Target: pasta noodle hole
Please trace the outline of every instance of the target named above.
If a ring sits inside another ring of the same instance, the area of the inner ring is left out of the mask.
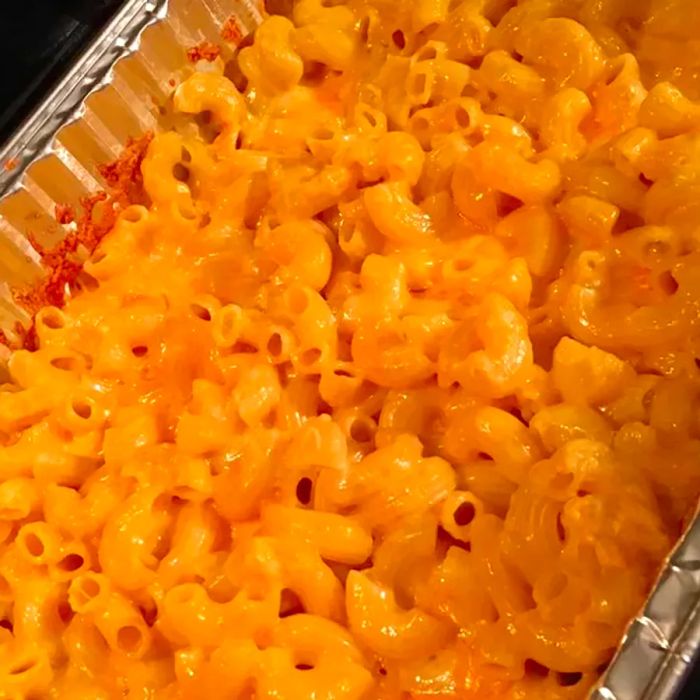
[[[309,61],[305,66],[302,84],[308,87],[316,86],[322,84],[327,74],[327,68],[325,64],[317,61]]]
[[[556,524],[557,534],[561,543],[565,542],[566,538],[566,531],[562,521],[562,516],[561,512],[557,514]]]
[[[430,129],[430,124],[427,119],[423,116],[419,115],[412,119],[412,123],[414,132],[428,132]]]
[[[62,313],[57,309],[47,309],[41,313],[40,319],[43,326],[51,330],[59,330],[65,328],[65,320]]]
[[[195,115],[194,120],[199,129],[200,135],[204,142],[210,144],[214,142],[219,135],[221,131],[220,127],[215,122],[213,114],[210,110],[205,110]]]
[[[77,603],[83,605],[98,597],[102,590],[102,588],[98,581],[90,577],[86,577],[81,580],[79,584],[73,588],[73,594],[75,597]]]
[[[172,532],[167,531],[157,539],[156,543],[151,552],[151,556],[154,563],[162,561],[170,553],[172,542]],[[145,561],[148,562],[148,557]]]
[[[280,599],[280,607],[279,614],[280,618],[288,617],[297,614],[301,614],[305,612],[305,609],[301,600],[297,594],[292,590],[288,588],[284,588],[281,592]]]
[[[310,348],[305,350],[300,354],[299,359],[300,363],[306,367],[310,367],[314,365],[320,361],[322,357],[322,351],[318,348]]]
[[[139,610],[145,622],[148,627],[152,627],[155,623],[157,619],[158,615],[158,610],[156,604],[152,603],[148,605],[143,605],[139,606]]]
[[[470,524],[473,520],[476,514],[476,510],[474,504],[468,502],[461,503],[455,510],[453,514],[453,518],[457,526],[465,526]]]
[[[574,475],[570,473],[556,473],[551,479],[549,484],[551,489],[555,491],[563,491],[569,488],[574,480]]]
[[[246,91],[248,84],[248,80],[241,70],[238,59],[238,55],[241,49],[245,47],[242,42],[237,48],[234,57],[226,63],[224,71],[224,76],[230,80],[239,92],[243,93]],[[248,40],[249,45],[252,40],[247,37],[244,41]]]
[[[281,335],[277,332],[273,332],[270,336],[266,345],[267,351],[271,357],[276,358],[280,357],[282,353],[283,349],[283,343]]]
[[[135,207],[130,207],[124,210],[122,214],[122,218],[126,221],[130,223],[138,223],[142,221],[145,217],[144,211],[141,207],[133,206]]]
[[[559,685],[565,687],[570,687],[578,684],[582,679],[584,675],[580,672],[559,672],[556,674],[556,678]]]
[[[474,263],[473,259],[469,258],[458,258],[453,261],[453,268],[455,272],[465,272],[469,270],[473,267]]]
[[[39,558],[43,556],[45,549],[44,544],[37,534],[31,532],[24,535],[24,545],[25,549],[29,555],[35,558]]]
[[[643,226],[645,222],[641,216],[633,212],[624,209],[620,211],[619,216],[612,229],[613,236],[642,226]]]
[[[358,34],[361,43],[366,44],[369,39],[369,32],[371,20],[369,16],[365,15],[359,23]]]
[[[471,125],[471,118],[467,110],[462,106],[457,106],[455,110],[454,117],[457,124],[460,128],[464,129],[468,129]]]
[[[192,157],[190,152],[187,148],[183,146],[181,149],[181,161],[185,163],[189,163],[192,161]]]
[[[679,284],[670,271],[665,271],[658,276],[658,284],[661,290],[666,294],[670,296],[674,295],[678,290]]]
[[[303,477],[298,481],[296,488],[296,499],[303,505],[308,505],[311,503],[313,490],[313,481],[308,477]]]
[[[415,60],[420,61],[430,61],[434,60],[438,58],[436,47],[433,43],[428,43],[419,50],[415,55]]]
[[[33,658],[25,658],[11,665],[8,671],[10,675],[17,676],[25,674],[32,670],[37,664],[37,660]]]
[[[194,207],[188,205],[180,202],[177,206],[177,211],[182,218],[187,221],[197,221],[197,213]]]
[[[230,603],[236,596],[238,589],[230,582],[226,576],[221,576],[207,588],[207,592],[211,600],[216,603],[223,604]],[[154,606],[153,615],[153,622],[156,622],[158,610]],[[152,624],[148,622],[148,617],[144,614],[144,618],[149,626]]]
[[[173,167],[172,172],[173,177],[178,181],[183,183],[187,183],[190,178],[190,171],[188,167],[181,162],[177,162]]]
[[[67,625],[71,621],[75,614],[73,610],[66,599],[58,603],[56,610],[57,614],[59,618],[63,623]]]
[[[145,357],[148,353],[148,347],[143,345],[139,345],[132,348],[131,352],[135,357],[140,358]]]
[[[83,399],[81,400],[74,400],[71,405],[72,410],[76,416],[84,420],[88,420],[91,418],[93,410],[91,405],[88,400]]]
[[[71,553],[62,558],[57,564],[57,568],[62,571],[69,573],[77,571],[84,566],[85,562],[83,557],[79,554],[75,553]]]
[[[311,664],[305,663],[299,663],[295,665],[295,668],[300,671],[307,671],[315,669],[313,668],[315,667]]]
[[[52,359],[50,363],[52,367],[64,371],[71,372],[75,372],[78,368],[80,364],[76,358],[72,357],[58,357]]]
[[[338,377],[345,378],[349,378],[354,379],[355,377],[356,376],[346,369],[338,368],[333,371],[333,374]]]
[[[613,61],[609,71],[604,81],[604,86],[611,86],[622,74],[624,70],[626,63],[625,59],[622,56],[615,61]]]
[[[375,433],[375,426],[369,419],[357,418],[351,424],[349,432],[351,439],[360,444],[367,444],[373,441]]]
[[[527,658],[524,663],[524,669],[525,675],[534,678],[546,678],[549,674],[549,669],[545,666],[534,660],[535,659]]]
[[[377,120],[375,116],[372,112],[368,111],[364,111],[361,116],[367,123],[370,127],[375,128],[377,125]]]
[[[278,423],[279,417],[277,409],[273,408],[266,416],[264,416],[261,422],[262,426],[267,429],[272,429],[276,427]]]
[[[412,610],[415,606],[415,598],[406,585],[402,585],[401,582],[397,582],[394,587],[394,593],[395,601],[398,607],[404,610]]]
[[[510,195],[503,193],[502,192],[498,198],[497,209],[499,217],[503,217],[504,218],[518,209],[522,207],[522,201]]]
[[[243,340],[238,340],[240,341],[236,341],[232,347],[232,352],[235,354],[253,354],[257,353],[258,349],[251,343]]]
[[[142,631],[137,627],[133,625],[126,625],[118,629],[117,636],[117,645],[120,650],[126,653],[135,653],[142,647],[144,639]]]
[[[89,274],[84,270],[82,270],[79,275],[77,282],[77,287],[81,290],[94,291],[99,287],[99,283],[96,278]]]
[[[193,315],[200,320],[208,322],[211,321],[212,317],[210,310],[204,306],[193,302],[190,306],[190,309]]]
[[[507,411],[520,422],[527,427],[528,425],[527,421],[524,418],[521,409],[517,406],[513,406],[509,408],[508,407]]]
[[[12,621],[8,619],[4,619],[0,620],[0,629],[4,629],[12,633],[14,628]]]
[[[313,134],[313,138],[317,140],[329,141],[333,140],[335,136],[335,132],[328,128],[322,127],[315,130]]]
[[[403,31],[397,28],[392,34],[392,40],[395,46],[400,50],[405,49],[406,45],[406,39]]]

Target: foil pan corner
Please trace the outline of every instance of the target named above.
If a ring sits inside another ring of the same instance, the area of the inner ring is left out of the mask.
[[[672,700],[678,693],[700,653],[700,517],[697,513],[695,519],[672,552],[640,614],[631,622],[612,662],[590,695],[591,700]]]
[[[80,117],[84,99],[90,94],[108,85],[111,80],[113,68],[116,62],[138,51],[143,32],[154,23],[165,18],[169,4],[168,0],[127,0],[111,21],[46,98],[41,107],[30,116],[7,143],[0,150],[0,166],[11,162],[11,167],[0,167],[0,196],[7,197],[21,187],[22,180],[28,168],[37,160],[50,155],[54,146],[54,140],[59,130]]]

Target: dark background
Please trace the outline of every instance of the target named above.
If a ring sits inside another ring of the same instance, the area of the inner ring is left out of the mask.
[[[0,91],[0,144],[5,141],[62,74],[80,52],[100,30],[121,4],[123,0],[0,0],[0,64],[1,68]],[[678,700],[700,700],[700,663],[696,667],[692,677]]]
[[[122,4],[121,0],[0,0],[0,126],[0,143],[4,142],[27,113],[62,74],[81,50],[109,19],[117,8]]]

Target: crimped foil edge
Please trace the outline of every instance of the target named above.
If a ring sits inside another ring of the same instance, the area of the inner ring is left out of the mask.
[[[669,700],[676,697],[699,655],[700,647],[700,515],[696,514],[695,519],[673,550],[640,614],[631,622],[612,662],[589,696],[593,700]]]
[[[137,51],[141,35],[145,29],[166,16],[170,0],[128,0],[75,63],[71,69],[36,110],[19,128],[0,151],[0,198],[4,198],[17,190],[26,171],[33,163],[51,152],[53,141],[60,129],[80,118],[83,102],[91,94],[109,83],[113,66],[119,60]],[[1,167],[7,163],[13,163],[11,168]]]

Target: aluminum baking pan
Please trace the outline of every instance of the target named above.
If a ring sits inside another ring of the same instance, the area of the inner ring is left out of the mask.
[[[117,157],[127,139],[159,127],[159,105],[164,104],[185,70],[185,50],[203,40],[218,42],[220,29],[232,15],[244,36],[261,20],[260,3],[250,0],[126,0],[123,7],[31,117],[0,150],[0,170],[0,328],[11,329],[17,320],[27,320],[25,312],[13,303],[9,288],[34,281],[41,273],[38,256],[27,242],[27,233],[33,233],[43,244],[58,241],[63,231],[54,217],[56,204],[78,205],[80,198],[102,189],[98,166]],[[629,625],[615,658],[591,694],[593,700],[670,700],[679,691],[700,645],[700,518],[696,518],[672,553],[642,611]]]

